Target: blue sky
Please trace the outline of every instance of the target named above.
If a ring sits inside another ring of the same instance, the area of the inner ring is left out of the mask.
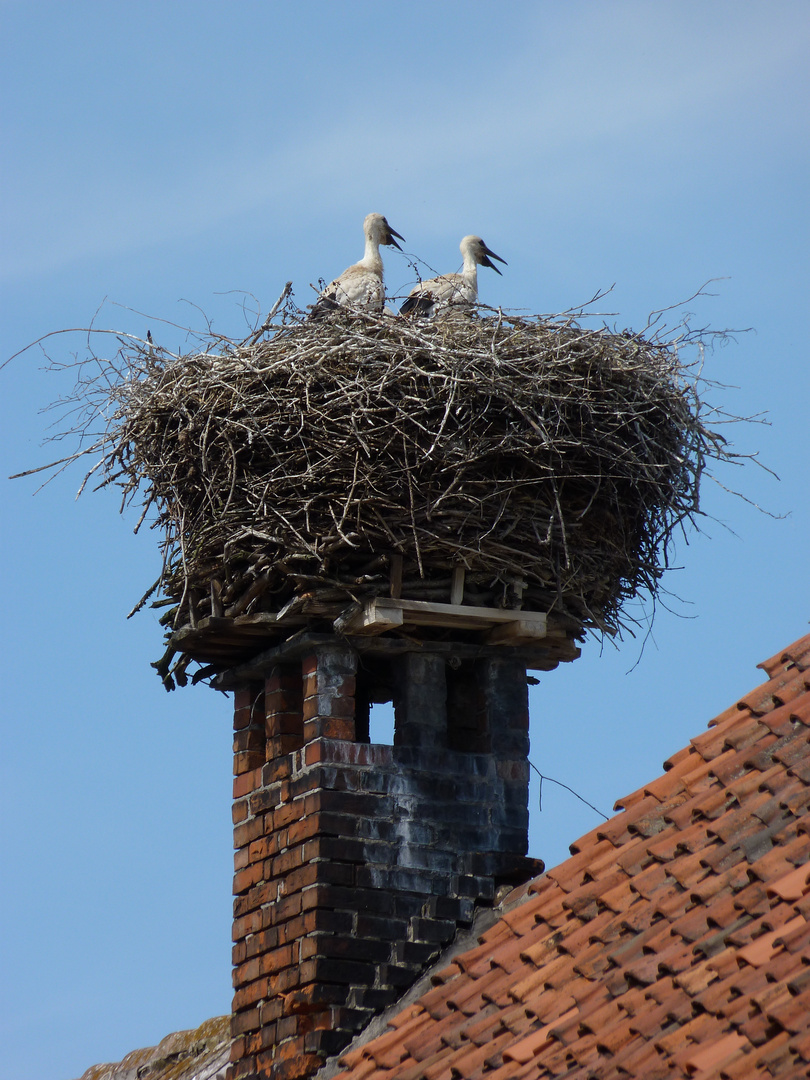
[[[603,306],[611,325],[643,327],[649,312],[687,298],[709,279],[720,279],[690,307],[700,325],[751,330],[707,355],[708,399],[736,415],[766,414],[767,423],[725,430],[740,452],[757,452],[780,481],[754,466],[720,471],[718,479],[771,511],[769,517],[707,480],[702,527],[680,544],[648,643],[586,644],[583,659],[547,676],[532,690],[532,760],[602,809],[661,771],[661,762],[760,679],[754,665],[807,631],[807,512],[808,72],[810,9],[805,2],[586,0],[517,2],[299,3],[219,2],[0,2],[2,65],[2,359],[54,329],[95,324],[140,334],[159,320],[199,326],[196,304],[228,335],[243,332],[240,289],[270,307],[288,278],[302,307],[314,297],[308,283],[331,278],[361,255],[361,221],[369,210],[383,211],[417,256],[439,271],[457,268],[460,236],[474,231],[509,262],[502,278],[483,270],[479,280],[485,302],[530,312],[559,312],[615,285]],[[3,1072],[33,1080],[63,1080],[230,1008],[230,703],[205,687],[166,695],[148,664],[162,652],[155,614],[124,618],[160,569],[154,533],[138,534],[110,492],[74,496],[83,474],[77,469],[35,494],[35,479],[2,481],[3,752],[0,756]],[[32,349],[0,372],[3,477],[60,455],[63,444],[41,446],[53,417],[38,410],[70,390],[71,379],[42,371],[43,355]],[[553,866],[599,818],[562,789],[544,785],[542,814],[533,791],[531,852]],[[405,256],[385,251],[388,291],[402,292],[414,278]],[[50,356],[63,361],[84,347],[81,336],[49,339]],[[182,332],[162,326],[159,340],[178,347]]]

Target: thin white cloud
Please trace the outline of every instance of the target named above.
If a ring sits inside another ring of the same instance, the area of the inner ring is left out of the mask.
[[[9,221],[0,278],[15,278],[47,272],[75,261],[192,237],[247,213],[299,215],[311,207],[326,218],[349,199],[376,202],[375,192],[423,203],[427,226],[468,197],[479,202],[481,189],[509,191],[511,185],[532,174],[538,191],[555,189],[568,196],[588,154],[648,154],[669,145],[673,153],[699,153],[704,136],[721,115],[741,125],[780,95],[770,85],[784,74],[801,70],[810,37],[808,22],[792,25],[778,7],[774,17],[732,20],[718,26],[717,18],[682,17],[682,5],[586,4],[577,7],[586,17],[564,23],[570,39],[557,52],[554,35],[561,27],[537,15],[534,40],[519,45],[508,67],[480,76],[467,87],[451,87],[440,75],[424,82],[418,98],[428,105],[373,130],[363,109],[318,134],[293,135],[267,152],[242,153],[230,163],[168,168],[158,160],[113,163],[87,170],[79,181],[65,174],[50,186],[40,178],[35,197],[19,194],[14,219]],[[772,115],[773,128],[798,122],[787,110]],[[358,193],[358,179],[369,194]]]

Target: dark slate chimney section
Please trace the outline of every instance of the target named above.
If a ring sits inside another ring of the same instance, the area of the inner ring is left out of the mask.
[[[421,650],[389,656],[359,653],[338,639],[313,639],[281,650],[263,669],[266,679],[245,684],[236,692],[234,813],[235,833],[234,978],[232,1080],[250,1077],[294,1078],[310,1076],[377,1013],[397,1000],[461,927],[470,923],[475,905],[492,903],[498,884],[522,881],[542,870],[542,864],[526,858],[528,819],[528,700],[525,662],[493,647],[477,657]],[[368,743],[369,703],[393,697],[396,718],[394,746]]]

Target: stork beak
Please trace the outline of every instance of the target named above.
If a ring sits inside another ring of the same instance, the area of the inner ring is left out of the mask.
[[[485,256],[488,256],[496,260],[504,265],[508,265],[505,260],[496,254],[484,244]],[[491,259],[486,257],[481,261],[481,265],[485,266],[494,270],[500,275],[502,276],[501,271],[489,260]]]
[[[405,238],[388,225],[387,224],[388,232],[388,239],[384,242],[389,246],[393,246],[401,251],[402,249],[396,241],[396,238],[405,242]]]

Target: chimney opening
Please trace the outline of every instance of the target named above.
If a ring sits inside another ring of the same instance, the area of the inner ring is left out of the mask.
[[[374,744],[383,745],[394,745],[394,710],[392,701],[387,702],[375,703],[370,704],[369,727],[369,741]]]

